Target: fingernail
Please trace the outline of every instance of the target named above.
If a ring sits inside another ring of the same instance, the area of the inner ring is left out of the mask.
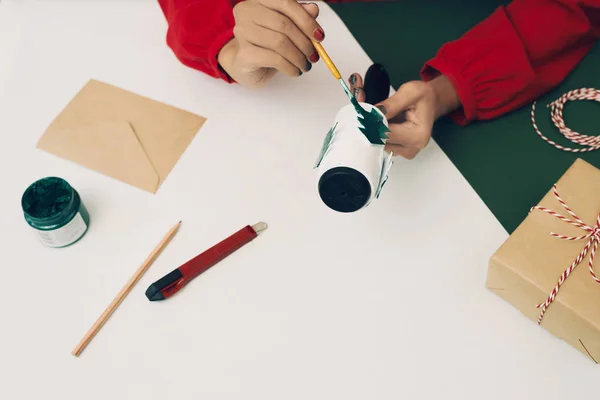
[[[353,92],[354,97],[357,97],[359,92],[359,88],[355,88]]]
[[[303,73],[300,69],[298,75],[299,76],[301,76]]]
[[[353,74],[352,74],[349,79],[350,84],[353,85],[356,83],[356,76]]]
[[[324,40],[325,35],[323,30],[320,28],[318,28],[313,31],[313,35],[314,39],[320,42],[320,41]]]
[[[376,108],[377,108],[385,115],[387,114],[387,110],[385,106],[383,105],[377,105]]]
[[[309,58],[309,60],[313,63],[314,63],[318,62],[319,58],[319,56],[318,52],[315,51],[314,54],[313,52]]]
[[[312,66],[311,62],[307,61],[306,64],[305,68],[307,72],[311,70]]]

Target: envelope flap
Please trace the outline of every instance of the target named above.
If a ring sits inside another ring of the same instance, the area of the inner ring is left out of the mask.
[[[59,157],[64,158],[93,170],[155,194],[159,184],[159,177],[154,167],[148,157],[129,121],[118,120],[84,124],[67,127],[55,125],[49,127],[36,146]]]
[[[92,79],[84,86],[53,121],[42,139],[40,147],[53,153],[144,189],[152,186],[151,192],[155,193],[174,167],[205,121],[205,118],[175,107],[151,99],[103,82]],[[78,145],[93,149],[97,144],[80,142],[90,135],[89,129],[94,129],[95,140],[106,144],[110,139],[101,135],[108,135],[113,138],[123,137],[127,130],[129,144],[120,146],[118,152],[111,157],[121,157],[120,163],[106,166],[99,158],[94,161],[95,168],[90,166],[90,161],[83,163],[78,160],[89,158],[86,152],[77,155],[73,144],[59,151],[54,140],[61,140],[61,146],[66,146],[63,136],[69,134],[72,140],[78,140]],[[141,154],[126,154],[127,146],[131,147],[136,143],[144,151],[146,160],[133,168],[133,160],[141,158]],[[158,177],[158,184],[154,185],[154,176],[150,179],[148,162]],[[83,133],[82,137],[74,139],[75,133]],[[122,172],[116,169],[126,166]],[[124,122],[130,126],[125,127]]]

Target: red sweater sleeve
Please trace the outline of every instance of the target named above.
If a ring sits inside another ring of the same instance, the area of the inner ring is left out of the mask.
[[[168,22],[167,43],[177,57],[184,65],[201,71],[213,77],[223,79],[231,84],[232,80],[219,65],[217,57],[222,47],[233,38],[233,28],[235,23],[233,15],[233,5],[241,0],[158,0],[164,14]]]
[[[462,126],[476,119],[482,120],[495,118],[530,102],[559,84],[583,58],[600,36],[600,0],[515,0],[506,7],[500,7],[489,17],[458,39],[442,46],[435,57],[427,62],[421,72],[422,79],[429,80],[441,73],[453,82],[463,107],[450,116]]]
[[[244,0],[157,0],[168,22],[167,43],[179,60],[185,65],[203,72],[213,77],[222,79],[232,84],[233,81],[218,64],[218,55],[222,47],[233,38],[233,30],[235,23],[233,15],[233,6]],[[328,0],[329,3],[340,3],[358,1],[372,2],[380,0]]]

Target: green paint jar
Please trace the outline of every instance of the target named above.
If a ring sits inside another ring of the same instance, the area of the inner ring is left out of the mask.
[[[46,177],[35,182],[26,189],[22,197],[21,203],[25,219],[43,244],[49,247],[59,248],[68,246],[76,242],[83,237],[87,230],[89,223],[89,215],[82,202],[78,192],[63,179],[55,177]]]

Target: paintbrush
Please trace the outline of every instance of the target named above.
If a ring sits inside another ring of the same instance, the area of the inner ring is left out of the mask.
[[[339,71],[323,47],[319,42],[313,41],[312,42],[315,48],[319,55],[334,77],[339,82],[347,96],[352,101],[354,97],[344,80],[343,80]]]
[[[366,111],[351,92],[344,80],[343,80],[339,71],[321,44],[312,40],[312,42],[315,48],[334,77],[341,85],[353,106],[359,119],[359,129],[365,136],[370,143],[380,145],[384,145],[383,140],[388,139],[387,132],[390,132],[390,128],[383,123],[383,114],[372,108],[370,112]]]

